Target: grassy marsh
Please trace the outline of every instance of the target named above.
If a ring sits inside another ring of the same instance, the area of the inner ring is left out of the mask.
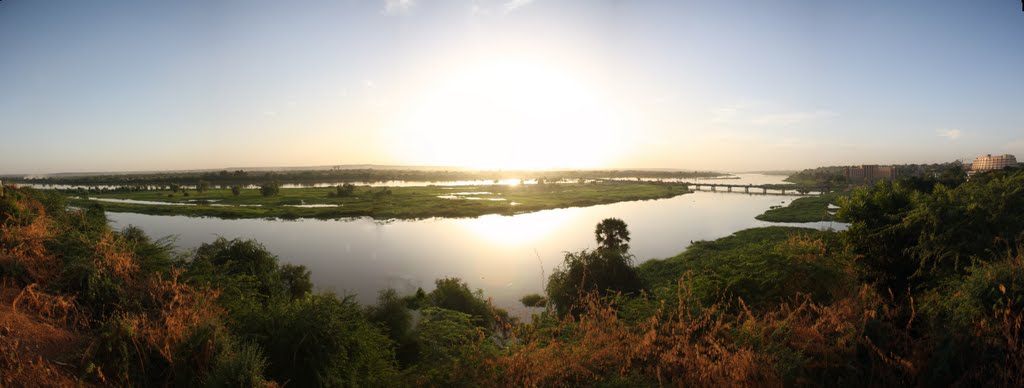
[[[832,221],[836,218],[827,212],[828,205],[836,200],[838,194],[833,194],[798,198],[792,201],[786,206],[767,210],[763,213],[755,217],[757,220],[772,222],[805,222]]]
[[[73,205],[84,206],[100,202],[107,211],[162,215],[206,216],[224,218],[316,218],[325,219],[366,216],[381,219],[412,219],[436,217],[475,217],[488,214],[514,214],[559,208],[588,206],[626,201],[668,198],[688,193],[684,186],[659,185],[636,182],[594,182],[586,183],[527,185],[435,186],[401,187],[357,187],[349,197],[330,197],[336,188],[282,188],[277,196],[262,197],[258,189],[243,189],[236,197],[229,188],[211,189],[201,193],[190,189],[187,196],[167,190],[157,190],[89,195],[90,199],[73,198],[68,201]],[[153,203],[106,202],[110,200],[148,201]]]

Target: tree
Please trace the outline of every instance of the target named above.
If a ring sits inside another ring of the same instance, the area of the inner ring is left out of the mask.
[[[630,294],[640,292],[643,288],[643,282],[632,262],[632,256],[628,252],[629,235],[626,224],[621,219],[609,218],[596,225],[595,236],[600,248],[594,251],[585,250],[577,253],[566,253],[563,264],[551,274],[546,291],[550,302],[554,304],[559,315],[581,313],[580,298],[589,295],[605,296],[619,293]]]
[[[242,189],[240,185],[233,185],[231,188],[232,194],[235,196],[239,196],[241,192],[241,188]]]
[[[201,193],[203,193],[209,189],[210,184],[208,181],[200,180],[197,185],[197,191]]]
[[[599,245],[599,250],[620,250],[624,252],[628,251],[630,238],[626,223],[620,219],[616,218],[608,218],[601,221],[597,226],[595,230],[595,234],[596,240]]]
[[[178,192],[180,189],[181,188],[179,184],[175,183],[171,183],[169,186],[171,191],[174,192]]]
[[[545,307],[547,304],[547,299],[543,296],[539,294],[529,294],[520,298],[520,302],[526,307]]]
[[[847,231],[843,235],[853,252],[861,257],[858,261],[861,276],[867,281],[876,285],[881,292],[886,292],[890,289],[898,293],[906,289],[911,277],[919,267],[919,263],[907,252],[919,232],[901,222],[913,208],[913,199],[915,192],[901,183],[892,183],[883,181],[872,187],[861,187],[848,196],[839,198],[838,218],[849,223]]]
[[[577,253],[566,253],[563,264],[554,270],[548,281],[547,292],[549,302],[553,303],[559,315],[563,316],[570,313],[576,315],[582,312],[581,298],[591,295],[602,297],[619,293],[630,294],[637,293],[643,289],[643,282],[632,263],[632,257],[616,250],[603,250],[589,251],[585,250]]]
[[[497,350],[492,342],[487,340],[484,331],[475,325],[471,315],[456,311],[435,307],[427,307],[422,310],[422,318],[418,326],[416,335],[420,354],[419,361],[413,370],[413,386],[478,386],[481,372],[485,373],[489,358],[493,357]]]
[[[312,284],[309,271],[304,266],[288,264],[280,265],[277,256],[268,251],[263,245],[253,240],[227,239],[221,237],[210,243],[204,243],[197,248],[189,265],[188,277],[203,283],[208,283],[225,289],[223,298],[229,306],[238,301],[238,307],[255,303],[264,304],[274,300],[285,300],[300,299],[311,292]]]
[[[329,387],[386,386],[397,377],[391,341],[381,329],[367,319],[362,307],[351,296],[339,297],[332,294],[318,294],[286,303],[273,303],[266,308],[245,310],[239,317],[237,331],[244,340],[255,342],[265,353],[268,364],[265,373],[269,378],[298,387]]]
[[[298,299],[304,297],[312,292],[313,286],[311,279],[311,272],[303,265],[285,264],[280,266],[280,276],[285,288],[292,299]]]
[[[260,192],[262,196],[267,197],[274,196],[278,194],[280,189],[279,184],[275,182],[270,182],[260,185]]]
[[[355,185],[351,183],[344,183],[344,184],[336,187],[337,197],[350,197],[354,193]]]
[[[863,255],[858,263],[866,280],[879,286],[880,291],[891,289],[895,291],[933,286],[949,275],[962,275],[968,266],[1007,254],[1016,255],[1019,240],[1024,234],[1024,220],[1019,215],[1024,213],[1024,170],[983,173],[967,182],[954,187],[948,187],[942,183],[926,182],[917,179],[903,180],[894,183],[882,182],[872,187],[859,189],[850,196],[840,200],[839,218],[850,223],[845,236],[855,254]]]
[[[484,298],[482,290],[471,291],[467,283],[458,278],[444,278],[435,280],[436,288],[428,296],[430,305],[471,315],[478,326],[489,328],[493,327],[495,322],[495,315],[491,307]]]
[[[379,291],[376,305],[367,307],[367,314],[369,320],[383,328],[388,336],[396,345],[396,357],[401,365],[408,366],[416,362],[418,355],[418,347],[413,335],[412,315],[404,298],[400,297],[394,289],[389,288]]]

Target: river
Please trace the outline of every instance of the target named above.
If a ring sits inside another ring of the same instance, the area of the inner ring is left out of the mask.
[[[517,302],[523,294],[542,293],[545,277],[563,260],[564,252],[595,248],[594,228],[603,218],[618,217],[627,223],[631,235],[630,247],[638,262],[674,256],[682,251],[693,241],[720,238],[742,229],[775,224],[753,219],[770,206],[788,204],[795,196],[697,192],[667,199],[625,202],[581,208],[555,209],[511,216],[490,215],[477,218],[377,221],[367,218],[336,220],[305,219],[294,221],[254,219],[232,220],[178,216],[159,216],[110,212],[108,216],[115,228],[136,224],[153,237],[176,235],[179,250],[192,249],[217,237],[257,239],[284,262],[306,265],[318,290],[332,290],[340,294],[356,294],[361,303],[374,303],[378,289],[391,287],[405,293],[414,292],[418,286],[430,291],[436,278],[460,277],[474,289],[480,288],[498,305],[517,315],[528,311]],[[781,183],[782,176],[741,174],[731,184]],[[833,226],[826,222],[805,225],[822,229]]]

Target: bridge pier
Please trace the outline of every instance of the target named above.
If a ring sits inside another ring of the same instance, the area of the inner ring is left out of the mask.
[[[781,189],[781,192],[784,196],[786,193],[786,189]]]
[[[749,192],[750,187],[748,186],[744,188],[744,192],[746,193],[750,193]]]
[[[727,190],[728,192],[732,192],[733,187],[731,186],[727,186]]]
[[[767,188],[762,187],[762,194],[767,194]]]

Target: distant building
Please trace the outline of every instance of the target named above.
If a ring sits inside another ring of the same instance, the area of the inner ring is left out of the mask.
[[[1016,167],[1018,164],[1014,155],[1005,154],[1001,155],[994,155],[989,154],[977,157],[971,165],[969,174],[1003,169],[1007,167]]]
[[[848,181],[856,183],[869,183],[881,180],[893,180],[896,176],[896,170],[895,166],[863,165],[859,166],[855,166],[847,167],[844,175]]]

